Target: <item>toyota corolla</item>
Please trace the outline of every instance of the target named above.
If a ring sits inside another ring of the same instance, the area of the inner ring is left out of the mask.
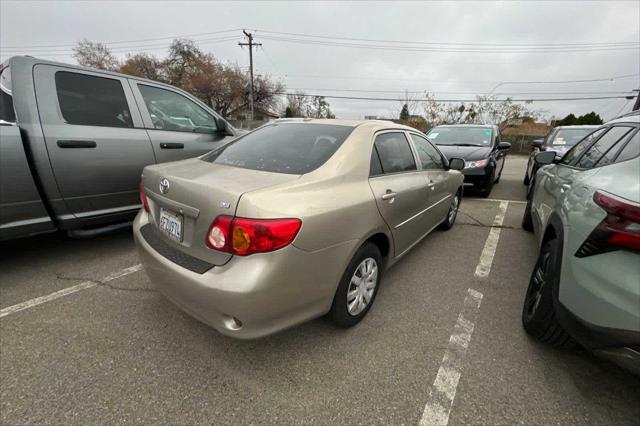
[[[260,337],[326,314],[339,326],[348,327],[356,324],[367,314],[375,299],[383,271],[392,265],[435,228],[450,229],[454,224],[462,194],[464,161],[460,159],[447,159],[420,133],[408,127],[380,121],[305,120],[278,121],[260,128],[202,157],[146,167],[143,172],[141,195],[143,206],[134,223],[134,235],[147,274],[161,292],[187,313],[227,335],[240,338]]]

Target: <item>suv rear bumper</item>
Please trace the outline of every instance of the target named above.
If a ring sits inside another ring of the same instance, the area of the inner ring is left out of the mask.
[[[560,302],[556,299],[555,309],[556,315],[560,323],[569,334],[584,347],[592,351],[597,355],[606,358],[631,371],[640,376],[640,332],[628,330],[623,330],[598,326],[585,321],[578,317],[570,311]]]

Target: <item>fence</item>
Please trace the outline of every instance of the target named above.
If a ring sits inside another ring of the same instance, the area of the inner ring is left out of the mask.
[[[532,149],[531,142],[536,139],[540,139],[544,137],[540,136],[520,135],[501,135],[501,140],[512,144],[512,149],[508,152],[516,154],[524,154],[526,155],[530,153]]]

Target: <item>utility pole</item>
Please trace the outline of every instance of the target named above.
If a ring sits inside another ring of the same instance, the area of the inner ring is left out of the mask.
[[[254,116],[254,88],[253,65],[253,57],[252,53],[254,47],[261,46],[262,44],[253,42],[253,35],[245,30],[243,30],[244,35],[248,38],[248,43],[237,43],[241,46],[249,46],[250,74],[250,121],[253,122]]]

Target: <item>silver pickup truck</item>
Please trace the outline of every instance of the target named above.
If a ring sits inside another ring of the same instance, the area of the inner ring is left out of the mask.
[[[206,105],[186,92],[166,84],[119,74],[26,57],[12,57],[0,66],[0,240],[15,238],[63,229],[74,235],[89,235],[131,220],[140,206],[139,189],[141,170],[147,165],[198,156],[228,142],[240,133]]]

